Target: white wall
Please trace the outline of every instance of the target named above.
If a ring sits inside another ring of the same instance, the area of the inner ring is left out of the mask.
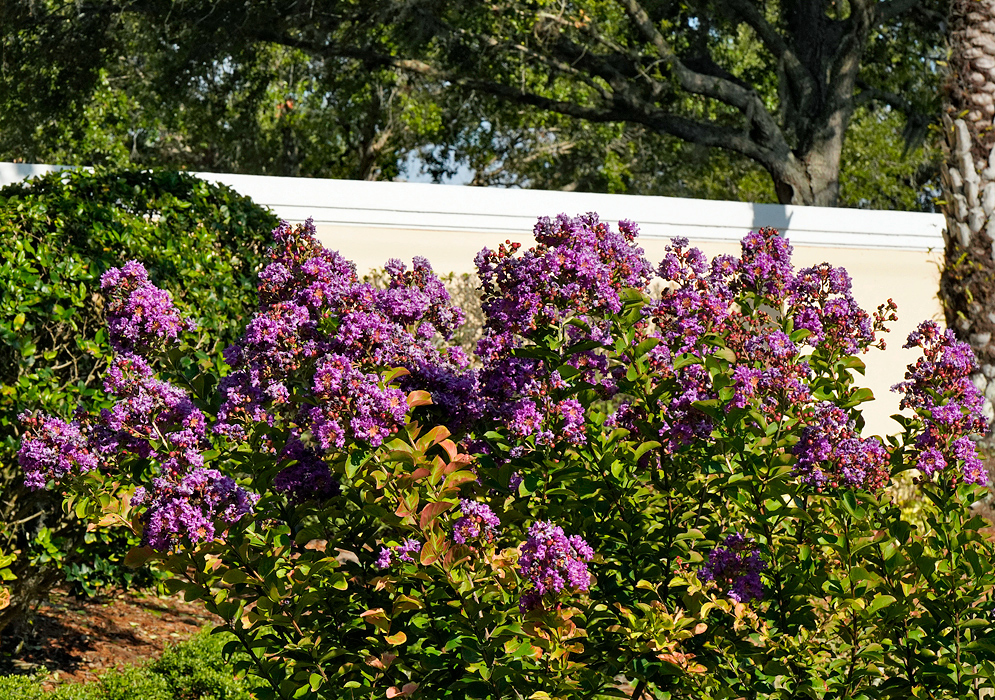
[[[207,180],[222,183],[272,209],[279,217],[296,222],[312,216],[316,224],[350,229],[380,228],[478,233],[520,234],[531,230],[537,216],[596,211],[606,220],[631,219],[640,225],[643,238],[663,238],[682,235],[697,241],[739,241],[746,232],[766,225],[778,228],[797,246],[839,247],[921,251],[942,247],[943,216],[936,214],[793,206],[645,196],[593,194],[392,182],[374,182],[207,173],[194,173]],[[0,186],[62,166],[0,163]]]

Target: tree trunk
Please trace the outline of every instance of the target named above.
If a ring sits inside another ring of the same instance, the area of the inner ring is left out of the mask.
[[[951,0],[949,21],[950,71],[946,87],[944,123],[945,143],[945,162],[941,170],[943,209],[946,219],[944,268],[941,275],[939,295],[949,327],[973,348],[982,369],[973,379],[985,395],[985,413],[990,422],[995,416],[995,245],[995,135],[992,127],[995,103],[995,0]],[[986,503],[977,505],[989,515],[995,514],[993,497],[989,496]],[[995,438],[990,431],[985,440],[988,447],[995,445]]]
[[[805,169],[799,168],[797,172],[791,172],[781,176],[773,175],[775,190],[779,203],[797,205],[831,207],[837,206],[839,190],[838,169],[835,176],[828,176],[822,173],[813,173]]]
[[[797,159],[793,155],[779,172],[771,172],[779,203],[798,205],[832,207],[837,206],[839,191],[839,170],[840,166],[839,149],[832,144],[826,144],[811,151],[802,159]]]
[[[799,127],[810,134],[801,153],[789,153],[785,161],[769,171],[774,181],[776,193],[781,204],[833,207],[837,206],[839,194],[839,181],[841,158],[845,131],[852,114],[852,108],[838,108],[820,117],[805,117]]]

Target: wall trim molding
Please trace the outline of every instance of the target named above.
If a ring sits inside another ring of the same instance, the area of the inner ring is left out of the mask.
[[[797,206],[630,195],[616,195],[393,182],[375,182],[212,173],[192,173],[208,181],[222,183],[272,209],[280,217],[296,223],[310,216],[319,226],[364,227],[481,233],[519,234],[531,230],[537,217],[597,211],[604,220],[630,219],[639,225],[641,238],[684,236],[696,241],[737,242],[749,231],[764,226],[778,227],[796,246],[909,250],[943,249],[943,214]],[[0,186],[65,167],[52,165],[0,162]]]

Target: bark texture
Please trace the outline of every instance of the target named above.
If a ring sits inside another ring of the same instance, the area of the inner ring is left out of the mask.
[[[948,325],[962,339],[970,343],[982,369],[973,379],[985,395],[985,412],[990,422],[995,418],[995,215],[995,128],[995,0],[951,0],[949,23],[950,56],[944,119],[945,142],[945,162],[942,168],[943,208],[947,221],[944,270],[941,275],[940,296]],[[975,505],[995,520],[995,497]],[[988,449],[995,447],[995,435],[990,431],[984,441]],[[989,470],[992,474],[993,461],[988,459]]]

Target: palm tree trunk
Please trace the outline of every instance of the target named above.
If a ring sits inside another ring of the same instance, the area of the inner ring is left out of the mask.
[[[995,146],[995,130],[991,124],[995,113],[995,0],[951,0],[949,20],[949,74],[946,87],[944,123],[946,159],[942,168],[943,210],[947,220],[945,262],[941,277],[940,296],[948,326],[973,347],[982,370],[973,379],[986,395],[985,411],[990,421],[995,417],[995,256]]]

